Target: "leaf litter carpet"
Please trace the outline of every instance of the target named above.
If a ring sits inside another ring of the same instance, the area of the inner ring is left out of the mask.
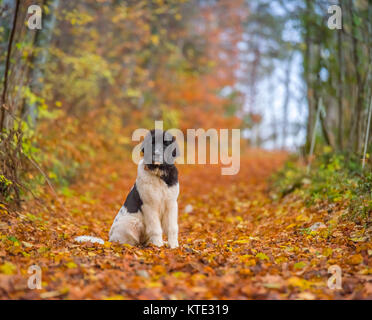
[[[209,165],[180,165],[179,230],[180,248],[134,247],[107,242],[109,229],[115,216],[135,180],[137,167],[130,161],[118,160],[107,163],[102,163],[82,174],[80,178],[68,188],[59,193],[58,198],[46,191],[39,201],[31,200],[24,203],[19,211],[8,211],[4,205],[0,206],[0,299],[353,299],[372,298],[372,247],[370,242],[351,240],[351,234],[358,226],[341,218],[345,210],[340,206],[321,204],[308,208],[299,197],[293,194],[275,201],[269,196],[267,178],[282,165],[286,158],[285,154],[251,150],[241,160],[240,172],[234,176],[221,176],[221,167]],[[40,290],[28,288],[28,268],[34,264],[41,268],[42,286]],[[327,283],[332,274],[327,272],[331,265],[338,265],[342,272],[342,290],[331,290]],[[104,244],[78,244],[73,239],[81,234],[100,237],[105,240]],[[317,223],[323,227],[313,231],[308,228]]]

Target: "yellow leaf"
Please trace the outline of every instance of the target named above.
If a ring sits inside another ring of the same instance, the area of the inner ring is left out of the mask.
[[[299,289],[305,290],[311,287],[311,283],[308,281],[307,280],[296,277],[292,277],[287,280],[289,286],[296,287],[301,288]]]
[[[372,268],[367,268],[365,269],[360,272],[360,273],[364,275],[372,275]]]
[[[151,37],[151,41],[154,45],[158,45],[159,43],[159,36],[157,35],[152,35]]]
[[[48,247],[40,247],[38,250],[39,254],[40,252],[41,254],[46,252],[50,250],[49,249]]]
[[[333,251],[331,248],[325,248],[322,253],[323,256],[328,257],[332,255]]]
[[[309,217],[305,216],[301,214],[300,215],[296,217],[296,221],[301,221],[305,222],[309,220]]]
[[[172,275],[177,278],[185,278],[187,276],[184,272],[178,271],[177,272],[173,272]]]
[[[160,282],[152,281],[148,283],[148,287],[151,288],[157,288],[162,286],[162,284]]]
[[[234,241],[234,244],[249,244],[250,242],[250,240],[249,240],[243,239],[245,240],[238,240]]]
[[[17,269],[15,265],[9,262],[5,262],[4,264],[0,266],[0,272],[7,275],[11,275],[15,273]]]
[[[75,263],[71,261],[71,262],[66,263],[66,266],[70,269],[77,268],[77,267],[76,263]]]
[[[295,270],[296,269],[303,269],[306,265],[306,263],[302,261],[298,262],[294,265]]]
[[[296,226],[297,225],[293,223],[291,224],[286,227],[286,229],[290,229]]]
[[[276,264],[280,264],[288,261],[288,259],[286,257],[282,256],[277,258],[276,257],[275,262]]]
[[[261,260],[269,260],[268,256],[266,254],[262,253],[257,253],[256,256],[258,258]]]

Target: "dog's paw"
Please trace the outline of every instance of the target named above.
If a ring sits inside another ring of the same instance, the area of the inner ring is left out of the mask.
[[[176,241],[169,241],[169,247],[172,249],[180,247],[179,246],[177,239]]]
[[[161,239],[155,238],[151,238],[153,239],[150,239],[149,243],[150,243],[158,247],[162,247],[163,245],[163,240]]]

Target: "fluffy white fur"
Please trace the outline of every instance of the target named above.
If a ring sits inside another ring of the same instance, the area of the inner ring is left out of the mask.
[[[90,242],[95,243],[104,244],[104,240],[100,238],[91,236],[79,236],[74,239],[74,240],[78,242]]]
[[[109,234],[109,241],[115,242],[126,243],[132,245],[144,244],[151,243],[157,246],[163,246],[163,232],[168,238],[169,247],[174,248],[178,247],[178,207],[177,200],[179,193],[179,183],[169,187],[160,177],[161,172],[157,170],[151,171],[147,169],[142,159],[138,166],[138,172],[136,182],[137,189],[143,203],[141,210],[136,213],[128,213],[124,206],[120,209],[114,221]]]

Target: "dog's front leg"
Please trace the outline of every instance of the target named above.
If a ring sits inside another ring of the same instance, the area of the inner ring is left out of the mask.
[[[167,217],[168,219],[167,228],[168,228],[167,232],[168,236],[168,241],[170,248],[176,248],[179,246],[178,241],[178,206],[177,201],[174,201],[169,204]]]
[[[162,231],[161,224],[158,212],[154,212],[153,208],[147,205],[143,205],[141,210],[142,210],[144,218],[144,220],[146,235],[149,240],[147,241],[159,247],[163,246]]]

